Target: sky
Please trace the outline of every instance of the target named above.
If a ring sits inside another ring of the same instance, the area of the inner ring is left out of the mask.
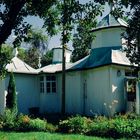
[[[29,16],[24,20],[26,21],[32,25],[34,27],[32,28],[36,28],[40,29],[43,25],[43,20],[42,20],[38,17],[33,16]],[[61,46],[61,42],[60,39],[61,35],[60,33],[52,37],[48,40],[48,45],[49,49],[56,47]],[[109,6],[106,5],[104,8],[103,16],[101,16],[103,17],[108,14],[110,10]],[[13,35],[9,37],[8,42],[9,43],[11,43],[13,41],[14,37],[14,35]],[[71,40],[68,44],[68,46],[70,49],[74,49],[72,47],[72,43]],[[80,0],[82,4],[83,3],[87,2],[90,0]],[[101,17],[99,17],[98,18],[99,22],[101,19]]]
[[[56,35],[49,39],[48,44],[49,49],[56,47],[61,46],[61,41],[60,40],[61,34],[60,33]],[[34,28],[41,28],[43,24],[43,21],[37,17],[29,17],[25,19],[27,20],[26,21],[32,24]],[[109,13],[110,9],[106,4],[104,12],[102,17],[103,17]],[[74,49],[72,47],[72,43],[71,40],[68,44],[68,46],[70,49]],[[90,0],[81,0],[82,3],[88,2]],[[99,17],[98,19],[100,22],[101,18],[101,17]]]

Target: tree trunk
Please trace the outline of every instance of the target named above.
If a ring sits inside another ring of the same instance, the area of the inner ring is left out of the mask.
[[[0,46],[4,43],[9,36],[10,34],[11,36],[12,29],[14,29],[15,24],[20,11],[21,11],[21,10],[26,2],[26,0],[19,0],[15,2],[14,1],[10,8],[8,13],[6,19],[0,29]]]

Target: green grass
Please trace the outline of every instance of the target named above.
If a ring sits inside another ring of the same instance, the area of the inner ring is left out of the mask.
[[[91,137],[80,135],[70,135],[56,134],[56,133],[54,134],[42,132],[29,132],[24,133],[8,132],[0,132],[0,140],[104,140],[106,139],[95,137]]]

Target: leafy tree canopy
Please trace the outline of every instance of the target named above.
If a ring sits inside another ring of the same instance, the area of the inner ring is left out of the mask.
[[[49,50],[45,53],[47,54],[44,54],[41,58],[41,67],[51,64],[52,64],[53,55],[53,51],[51,50]]]
[[[35,48],[39,51],[37,52],[41,54],[39,55],[42,55],[47,51],[48,47],[48,36],[44,34],[42,30],[40,29],[30,29],[27,34],[27,36],[24,41],[25,41],[25,43],[30,45],[30,46]]]
[[[57,0],[20,0],[1,0],[0,3],[0,21],[1,19],[0,26],[0,45],[5,42],[9,35],[11,34],[12,30],[14,30],[15,34],[17,37],[14,42],[14,45],[18,44],[23,40],[20,38],[24,37],[28,30],[31,26],[28,23],[24,22],[24,18],[28,16],[29,15],[33,16],[38,16],[41,18],[45,17],[46,15],[46,13],[50,13],[51,12],[50,7],[56,4]],[[53,27],[53,24],[52,25]]]

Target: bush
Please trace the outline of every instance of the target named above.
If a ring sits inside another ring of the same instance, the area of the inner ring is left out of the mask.
[[[98,117],[97,117],[94,119],[89,127],[89,130],[87,134],[89,135],[102,136],[106,136],[107,132],[108,134],[109,128],[109,122],[107,118],[105,117],[100,116]]]
[[[108,118],[100,116],[93,119],[92,120],[85,117],[78,116],[70,118],[66,119],[68,120],[60,121],[59,126],[59,128],[58,128],[60,132],[71,133],[78,133],[95,136],[106,137],[111,137],[117,139],[122,137],[131,138],[135,138],[139,139],[140,137],[140,117],[137,116],[133,114],[129,114],[125,115],[120,115],[113,118]]]
[[[29,122],[29,126],[30,130],[35,131],[46,131],[46,126],[47,122],[38,118],[34,119],[31,119]]]
[[[40,131],[55,132],[57,128],[58,127],[56,127],[51,124],[47,123],[47,121],[46,120],[42,120],[38,118],[34,119],[31,118],[27,115],[22,115],[22,114],[18,116],[17,117],[14,113],[13,115],[13,111],[12,111],[8,109],[9,110],[6,110],[3,116],[0,116],[0,130],[9,131],[17,131],[21,132],[34,131]]]
[[[120,137],[126,136],[124,137],[129,137],[133,138],[138,137],[137,130],[138,132],[138,121],[140,124],[140,120],[138,119],[127,119],[129,118],[125,119],[121,117],[117,117],[119,118],[115,118],[114,121],[114,127],[115,131],[119,134]]]
[[[78,133],[85,134],[88,130],[89,126],[91,122],[91,120],[85,117],[77,116],[76,117],[68,118],[67,120],[61,121],[60,120],[59,127],[59,131],[66,133]]]
[[[15,128],[16,112],[12,111],[14,110],[6,109],[3,116],[1,118],[1,123],[3,124],[2,129],[7,130],[14,130]]]
[[[38,118],[34,119],[31,119],[29,116],[25,115],[20,115],[17,120],[16,126],[16,130],[19,131],[41,131],[54,132],[56,131],[56,127],[51,124],[47,123],[47,122],[46,120],[42,120]]]
[[[31,118],[27,115],[22,115],[22,114],[18,116],[17,119],[15,126],[16,126],[16,131],[30,131],[29,125],[30,119]]]
[[[58,127],[53,125],[54,124],[46,123],[46,131],[49,132],[56,132],[58,129]]]

